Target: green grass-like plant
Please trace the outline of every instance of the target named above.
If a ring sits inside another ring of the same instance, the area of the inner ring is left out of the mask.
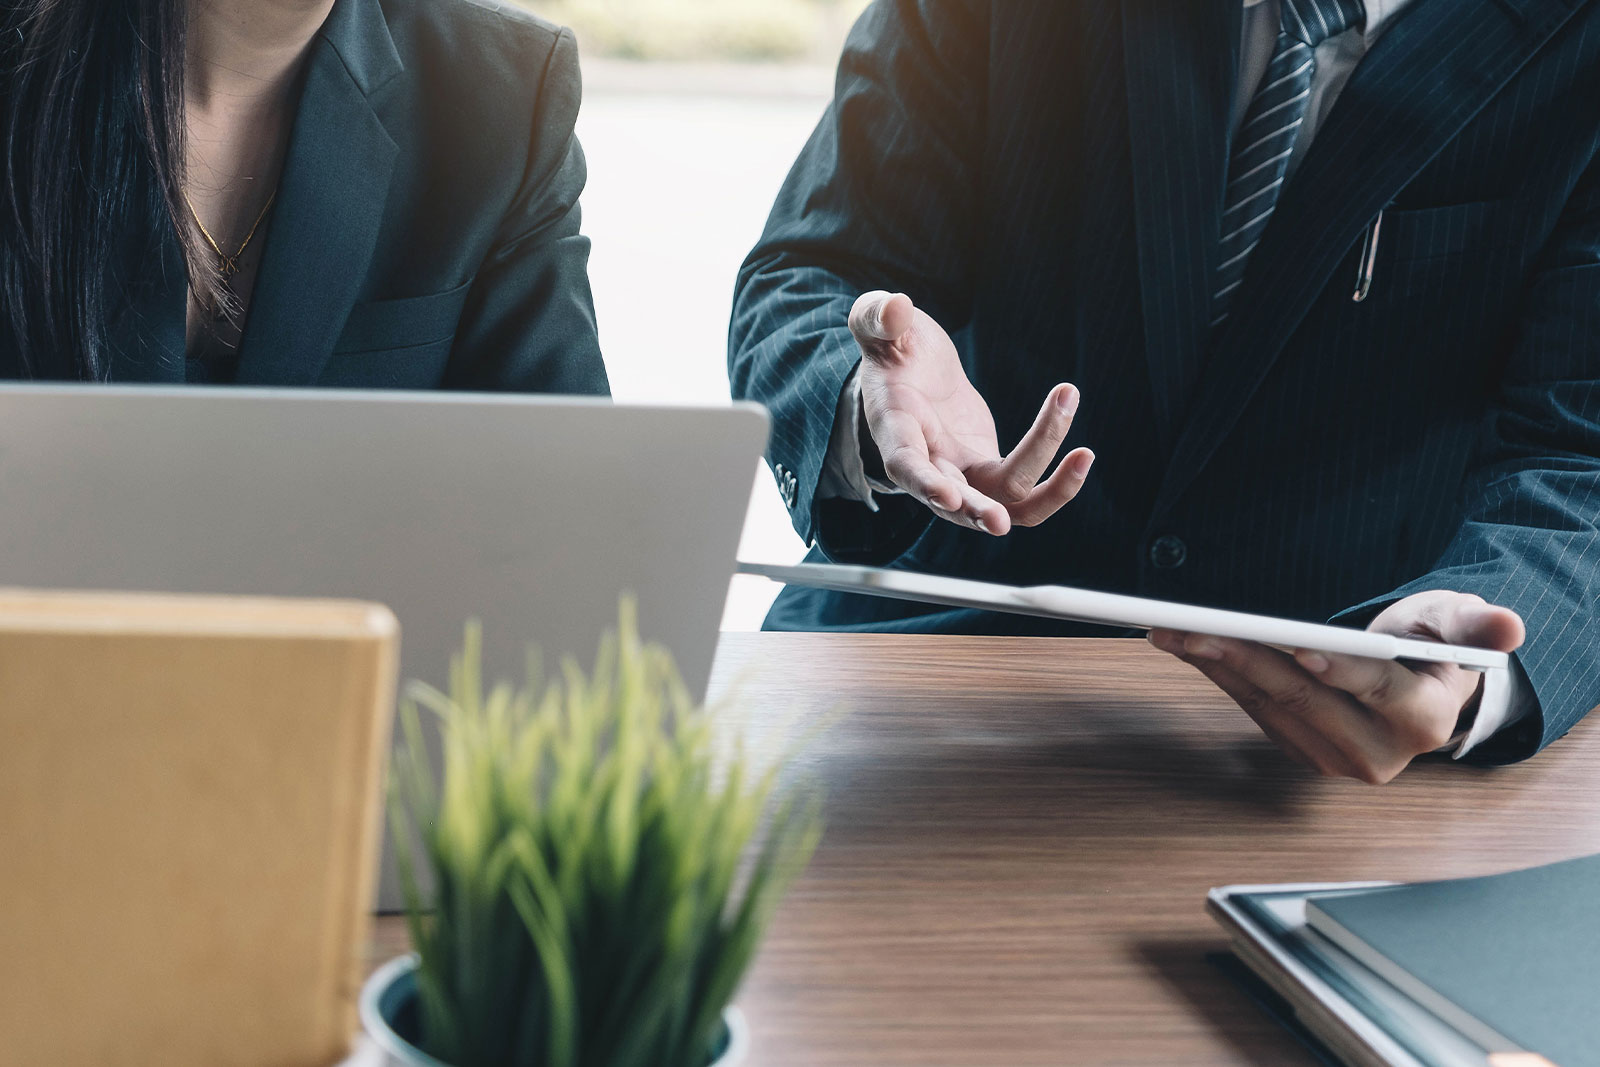
[[[453,662],[448,693],[413,682],[401,707],[404,742],[397,753],[390,808],[415,951],[421,1048],[454,1067],[706,1067],[722,1034],[722,1011],[731,1000],[782,895],[810,858],[821,834],[820,801],[814,790],[782,783],[783,758],[759,767],[739,740],[718,750],[712,714],[692,701],[666,649],[640,641],[633,604],[624,599],[618,630],[604,638],[591,676],[568,659],[553,682],[541,684],[535,654],[525,686],[501,683],[484,692],[480,629],[468,626],[464,651]],[[438,717],[443,747],[443,778],[436,783],[426,756],[419,706]],[[419,889],[415,840],[434,880],[431,895]]]

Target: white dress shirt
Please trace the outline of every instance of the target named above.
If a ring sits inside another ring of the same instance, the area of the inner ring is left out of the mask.
[[[1364,26],[1326,40],[1315,49],[1315,67],[1308,110],[1290,158],[1288,174],[1291,178],[1356,67],[1409,0],[1365,0],[1366,18]],[[875,493],[901,493],[898,487],[868,477],[861,455],[862,442],[859,434],[860,388],[857,372],[852,372],[839,398],[829,448],[819,482],[818,497],[851,499],[877,511]],[[1281,25],[1281,0],[1245,0],[1238,85],[1231,118],[1235,132],[1242,123],[1250,102],[1272,59]],[[1486,681],[1473,722],[1446,746],[1458,759],[1495,733],[1526,716],[1537,704],[1529,682],[1519,672],[1515,677],[1493,676]]]

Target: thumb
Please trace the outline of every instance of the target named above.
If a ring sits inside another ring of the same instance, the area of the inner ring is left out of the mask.
[[[1446,643],[1510,652],[1520,647],[1525,638],[1525,626],[1520,616],[1512,610],[1473,599],[1463,598],[1442,615],[1439,637]]]
[[[876,348],[898,342],[911,328],[915,315],[915,307],[907,295],[878,291],[872,291],[861,295],[855,302],[849,316],[849,326],[858,343],[865,349]]]

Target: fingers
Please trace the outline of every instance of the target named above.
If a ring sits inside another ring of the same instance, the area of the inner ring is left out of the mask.
[[[1010,531],[1010,520],[1004,507],[969,484],[959,468],[947,460],[932,458],[920,424],[914,416],[904,411],[889,411],[882,417],[876,436],[881,451],[886,475],[896,484],[944,519],[982,532],[1001,535]]]
[[[917,419],[906,411],[892,410],[883,415],[872,433],[882,456],[885,472],[892,482],[934,510],[944,512],[959,512],[964,500],[965,479],[957,479],[934,464],[922,429]]]
[[[1454,731],[1456,714],[1441,714],[1439,708],[1459,710],[1473,696],[1482,676],[1447,664],[1439,673],[1412,670],[1399,662],[1302,650],[1293,654],[1296,662],[1323,684],[1346,693],[1377,714],[1385,730],[1395,743],[1416,753],[1432,751],[1446,745]]]
[[[1212,679],[1278,744],[1305,757],[1309,765],[1324,775],[1348,777],[1375,784],[1389,781],[1404,769],[1414,756],[1437,747],[1438,743],[1414,744],[1410,729],[1396,729],[1393,721],[1377,709],[1368,709],[1348,694],[1324,684],[1284,652],[1254,643],[1201,635],[1175,635],[1165,632],[1152,635],[1152,642],[1168,651],[1176,638],[1180,656]],[[1437,700],[1422,707],[1453,724],[1459,706]]]
[[[1459,596],[1441,611],[1440,638],[1446,643],[1511,652],[1521,646],[1527,633],[1521,616],[1509,609],[1486,603],[1475,597]]]
[[[1265,707],[1271,701],[1266,693],[1245,678],[1219,663],[1185,659],[1228,696],[1243,710]],[[1287,730],[1275,718],[1251,716],[1253,720],[1265,736],[1296,764],[1312,769],[1318,769],[1310,752],[1318,748],[1315,737],[1303,728],[1296,729],[1292,723]]]
[[[1191,636],[1173,631],[1156,629],[1147,634],[1150,644],[1181,659],[1201,672],[1250,716],[1267,736],[1294,761],[1308,767],[1315,767],[1311,752],[1321,747],[1312,731],[1304,723],[1282,722],[1276,717],[1262,714],[1272,703],[1271,695],[1250,679],[1218,661],[1194,656],[1187,651],[1186,644]]]
[[[1067,455],[1043,483],[1038,480],[1049,467],[1072,425],[1081,397],[1076,387],[1064,383],[1052,389],[1033,425],[1008,457],[1003,460],[974,467],[967,473],[971,482],[1005,505],[1010,524],[1035,527],[1048,519],[1073,499],[1083,487],[1095,459],[1094,453],[1086,448],[1076,449]]]
[[[1419,754],[1436,750],[1448,741],[1470,689],[1464,694],[1444,679],[1422,673],[1410,680],[1375,672],[1370,661],[1311,652],[1292,657],[1268,646],[1221,638],[1153,630],[1150,642],[1192,664],[1223,688],[1264,731],[1293,755],[1298,753],[1323,774],[1346,776],[1374,784],[1390,781]],[[1336,679],[1367,695],[1365,701],[1333,683]],[[1462,678],[1470,678],[1469,672],[1451,669]]]
[[[973,491],[973,496],[964,498],[961,510],[947,511],[936,506],[929,506],[935,516],[948,522],[994,536],[1002,536],[1009,531],[1010,522],[1004,508],[992,502],[984,503],[987,499]]]
[[[1002,536],[1010,531],[1011,520],[1006,508],[968,483],[958,467],[948,460],[941,459],[935,461],[940,470],[961,487],[961,503],[959,511],[951,512],[935,509],[940,518],[996,536]]]
[[[854,303],[848,321],[850,330],[865,354],[881,357],[900,342],[911,329],[915,319],[915,307],[908,296],[881,291],[873,291],[861,295]]]
[[[1420,688],[1431,682],[1398,662],[1298,649],[1293,655],[1299,665],[1322,682],[1350,694],[1366,706],[1377,708],[1401,706],[1416,697]]]
[[[1052,389],[1034,423],[1008,457],[1001,463],[999,473],[1001,497],[1009,502],[1021,501],[1031,494],[1055,457],[1070,428],[1081,399],[1079,391],[1071,384],[1061,384]]]
[[[943,520],[1000,537],[1009,532],[1012,524],[1006,508],[969,484],[959,470],[952,465],[930,461],[926,452],[908,445],[884,450],[885,472],[893,483],[921,502]]]
[[[1525,627],[1520,616],[1509,609],[1489,604],[1477,595],[1445,590],[1429,590],[1409,596],[1389,606],[1373,620],[1369,627],[1373,631],[1509,652],[1518,648],[1525,639]]]
[[[1217,664],[1245,677],[1266,696],[1268,703],[1263,708],[1244,708],[1254,719],[1266,714],[1280,720],[1289,716],[1302,721],[1335,719],[1338,725],[1347,727],[1354,725],[1343,721],[1359,715],[1359,711],[1344,694],[1338,694],[1322,686],[1287,654],[1260,644],[1202,635],[1189,635],[1184,638],[1184,652],[1204,671],[1207,665]]]
[[[1449,664],[1419,664],[1412,666],[1397,662],[1303,650],[1295,652],[1295,661],[1321,683],[1348,694],[1375,714],[1374,724],[1394,747],[1416,753],[1432,751],[1445,745],[1454,732],[1459,713],[1475,697],[1482,682],[1481,676]],[[1520,617],[1510,610],[1485,603],[1479,596],[1448,591],[1428,591],[1405,598],[1389,607],[1372,622],[1370,630],[1404,636],[1510,651],[1521,645],[1526,631]]]
[[[1011,521],[1020,526],[1037,526],[1052,516],[1075,497],[1084,485],[1095,459],[1094,453],[1086,448],[1079,448],[1068,454],[1047,480],[1039,485],[1022,501],[1008,506]]]

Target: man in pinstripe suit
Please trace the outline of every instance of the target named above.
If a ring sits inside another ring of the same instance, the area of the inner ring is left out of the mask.
[[[1479,694],[1476,675],[1299,654],[1191,635],[1153,633],[1152,642],[1200,667],[1291,755],[1325,772],[1386,781],[1417,754],[1445,747],[1485,762],[1521,759],[1563,735],[1600,696],[1600,0],[877,0],[850,36],[834,100],[781,191],[765,233],[740,273],[729,344],[732,390],[773,410],[772,470],[813,556],[1012,582],[1058,582],[1518,650],[1512,694]],[[773,628],[1070,633],[1030,620],[789,588],[768,617]]]

